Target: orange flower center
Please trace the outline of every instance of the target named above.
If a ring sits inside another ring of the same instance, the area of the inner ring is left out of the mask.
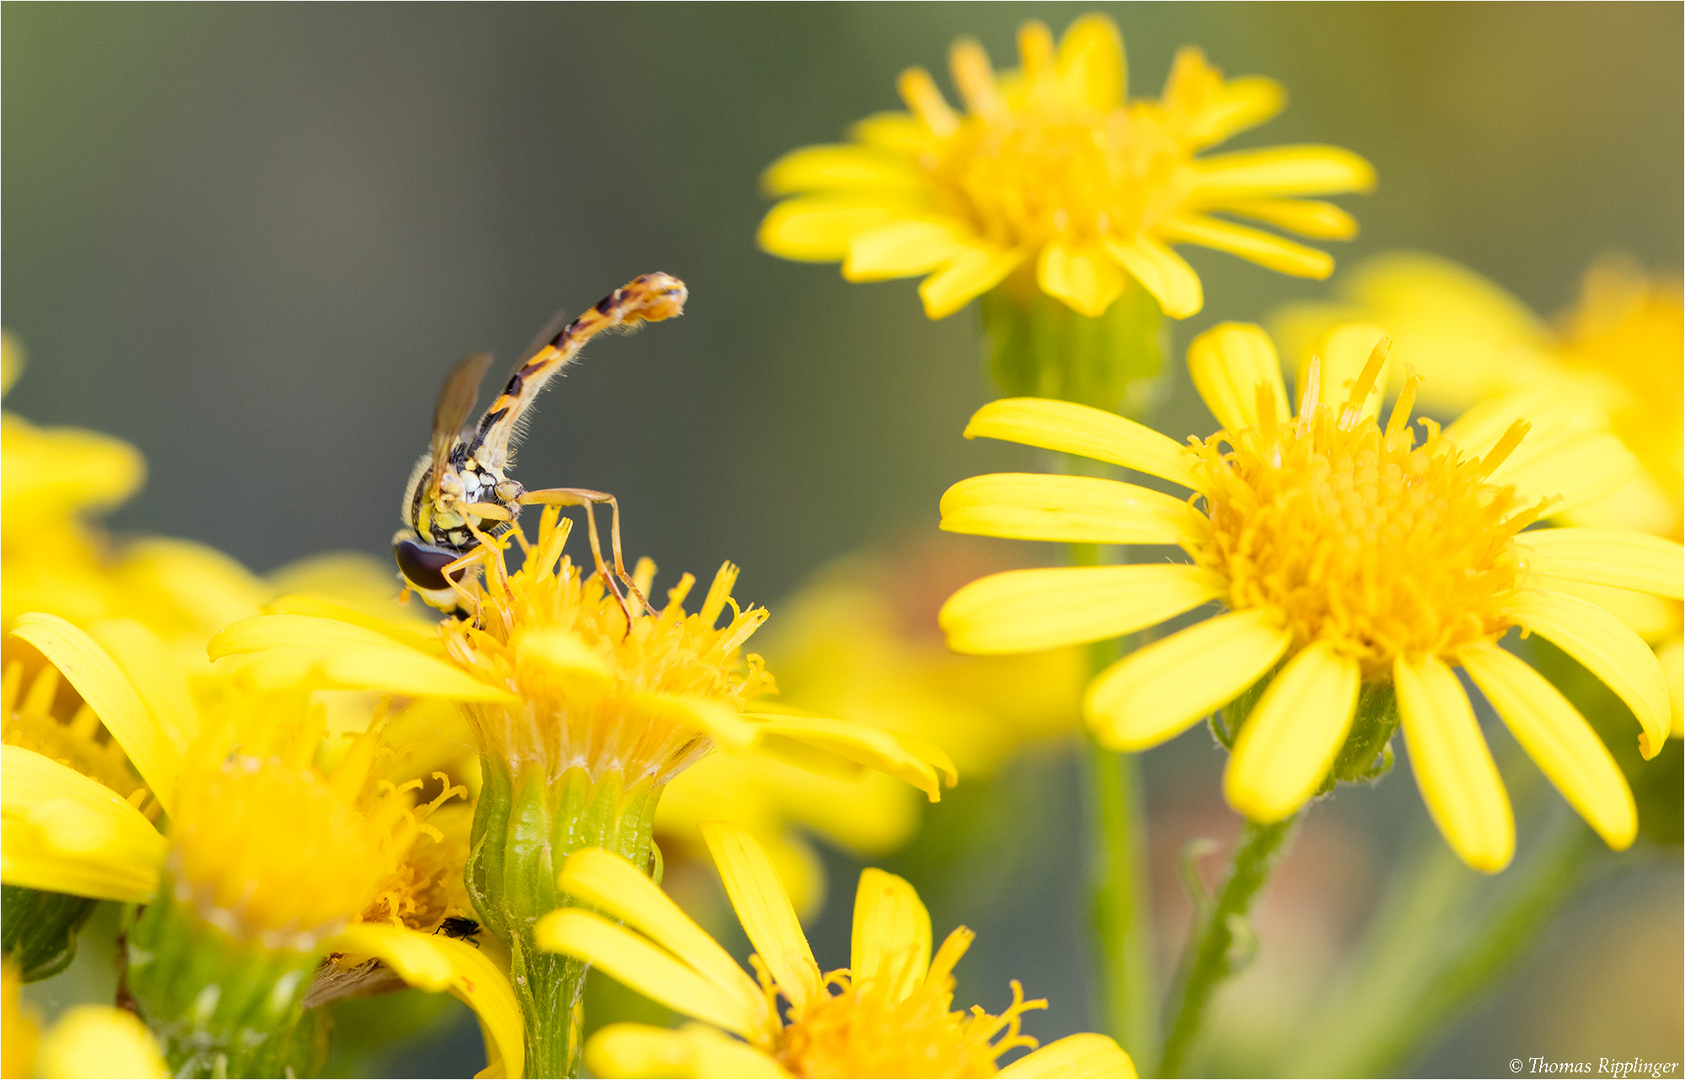
[[[1417,447],[1408,420],[1416,383],[1413,374],[1386,429],[1360,415],[1356,405],[1306,407],[1288,422],[1219,433],[1200,445],[1211,534],[1196,560],[1228,578],[1230,609],[1270,608],[1280,613],[1294,634],[1294,649],[1325,639],[1362,664],[1365,678],[1387,677],[1395,656],[1452,655],[1465,644],[1500,637],[1510,624],[1501,612],[1521,572],[1511,540],[1543,506],[1521,507],[1513,490],[1485,479],[1525,434],[1525,424],[1514,428],[1484,460],[1467,459],[1427,420],[1427,441]],[[1372,385],[1374,374],[1367,371],[1352,399],[1361,403]]]
[[[1182,202],[1184,164],[1191,159],[1191,150],[1171,134],[1157,108],[1142,103],[1103,114],[1057,101],[1036,102],[1033,97],[1020,107],[1004,108],[994,116],[969,115],[926,164],[936,183],[988,239],[1009,247],[1035,247],[1057,240],[1081,245],[1111,236],[1129,237]]]
[[[887,980],[852,982],[846,969],[831,974],[828,981],[840,991],[812,1003],[785,1029],[778,1060],[796,1076],[816,1078],[851,1077],[994,1077],[997,1058],[1011,1048],[1035,1045],[1035,1040],[1019,1033],[1022,1012],[1045,1006],[1045,1001],[1023,1001],[1021,985],[1013,981],[1014,1001],[998,1018],[975,1006],[970,1014],[950,1011],[953,981],[950,975],[927,981],[898,1001],[887,990]]]

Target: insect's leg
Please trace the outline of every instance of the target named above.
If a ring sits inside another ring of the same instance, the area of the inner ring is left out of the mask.
[[[596,568],[625,606],[624,598],[615,579],[625,586],[645,611],[653,610],[648,600],[638,588],[625,568],[619,526],[619,510],[617,501],[612,494],[586,489],[556,488],[525,492],[518,501],[525,505],[537,504],[555,506],[583,506],[586,511],[588,532]],[[592,510],[595,504],[607,504],[611,509],[611,545],[614,561],[612,575],[604,560]]]
[[[465,584],[470,569],[487,562],[485,547],[483,543],[444,567],[442,571],[445,581],[460,599],[460,605],[464,610],[473,612],[473,621],[477,625],[481,622],[482,612],[479,597],[466,589]]]

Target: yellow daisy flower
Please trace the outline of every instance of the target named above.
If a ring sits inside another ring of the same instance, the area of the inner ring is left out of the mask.
[[[134,1014],[111,1006],[83,1005],[68,1009],[43,1036],[36,1015],[21,1000],[22,977],[9,962],[0,967],[0,1044],[3,1048],[4,1067],[0,1072],[6,1078],[35,1076],[71,1080],[82,1078],[127,1077],[161,1080],[172,1075],[152,1035]]]
[[[1567,523],[1592,527],[1636,529],[1679,541],[1685,528],[1685,384],[1685,292],[1678,277],[1648,276],[1629,261],[1615,256],[1597,261],[1584,276],[1579,304],[1547,323],[1498,285],[1455,263],[1424,253],[1396,252],[1367,259],[1340,283],[1336,302],[1288,305],[1273,320],[1292,354],[1316,349],[1332,321],[1359,317],[1387,324],[1396,342],[1395,357],[1414,363],[1434,388],[1433,405],[1461,409],[1479,400],[1494,424],[1512,416],[1549,410],[1580,428],[1611,433],[1592,453],[1613,463],[1631,457],[1639,464],[1627,481],[1562,516]],[[1630,591],[1581,586],[1574,592],[1612,610],[1656,647],[1669,679],[1673,703],[1673,736],[1685,736],[1685,649],[1681,643],[1681,605]]]
[[[929,318],[943,318],[1006,281],[1022,294],[1038,288],[1088,317],[1104,313],[1132,278],[1156,298],[1165,313],[1182,319],[1203,306],[1200,279],[1170,245],[1187,243],[1224,250],[1283,273],[1322,279],[1332,271],[1330,256],[1262,229],[1213,216],[1224,213],[1316,239],[1349,239],[1357,224],[1344,210],[1308,196],[1368,190],[1375,180],[1370,164],[1348,151],[1328,146],[1288,146],[1201,156],[1201,152],[1273,117],[1285,103],[1281,86],[1265,78],[1224,79],[1194,47],[1178,53],[1161,99],[1125,101],[1126,71],[1121,37],[1109,17],[1092,13],[1073,22],[1056,48],[1047,26],[1028,21],[1018,33],[1021,68],[997,77],[981,45],[966,37],[955,42],[949,62],[966,112],[954,113],[927,71],[909,68],[897,83],[908,112],[878,114],[856,124],[853,143],[802,148],[775,162],[763,179],[770,194],[789,197],[770,210],[759,231],[760,246],[778,256],[807,261],[842,261],[845,279],[863,281],[926,275],[919,289]]]
[[[288,1029],[302,1012],[311,975],[329,953],[380,959],[412,986],[454,993],[476,1009],[487,1027],[492,1073],[521,1074],[521,1020],[513,993],[498,967],[469,944],[405,926],[403,897],[417,894],[406,869],[427,861],[422,849],[445,839],[426,817],[461,790],[447,785],[432,801],[419,804],[414,794],[423,781],[392,782],[377,729],[355,738],[331,771],[319,766],[324,717],[296,689],[290,696],[231,691],[215,714],[200,715],[179,672],[125,665],[85,632],[51,614],[20,617],[13,633],[39,650],[70,681],[146,785],[128,798],[72,766],[17,744],[2,747],[0,877],[6,884],[147,906],[130,933],[129,983],[141,1005],[179,1057],[230,1049],[202,1044],[205,1028]],[[177,967],[189,958],[232,979],[256,958],[275,983],[260,992],[261,1008],[226,993],[221,1008],[186,1022],[201,986]],[[164,833],[139,809],[150,795],[170,822]]]
[[[1657,754],[1670,731],[1666,678],[1642,639],[1601,607],[1564,592],[1563,583],[1588,582],[1680,598],[1684,552],[1677,543],[1635,532],[1578,528],[1522,531],[1557,499],[1570,506],[1593,499],[1613,481],[1574,467],[1580,444],[1572,431],[1423,422],[1421,443],[1409,424],[1416,382],[1413,374],[1383,427],[1374,390],[1385,359],[1384,343],[1365,361],[1307,365],[1296,412],[1290,411],[1274,345],[1258,327],[1226,323],[1196,338],[1188,353],[1193,382],[1224,430],[1185,446],[1119,416],[1069,403],[1031,399],[1000,400],[977,412],[965,433],[1034,445],[1129,467],[1192,490],[1188,501],[1127,483],[1073,476],[998,474],[961,481],[942,498],[944,529],[1032,539],[1182,547],[1192,563],[1061,568],[996,574],[960,589],[943,608],[942,622],[956,650],[986,653],[1048,647],[1130,634],[1216,601],[1227,610],[1126,656],[1094,679],[1084,709],[1100,741],[1131,752],[1159,744],[1253,690],[1261,690],[1235,736],[1223,786],[1229,802],[1258,823],[1289,818],[1325,783],[1347,743],[1360,697],[1391,688],[1420,791],[1441,832],[1466,863],[1488,873],[1503,868],[1513,853],[1513,820],[1506,794],[1453,667],[1462,665],[1537,764],[1611,847],[1625,848],[1637,830],[1633,797],[1609,752],[1559,691],[1497,643],[1512,626],[1546,637],[1584,664],[1634,709],[1645,756]],[[1383,725],[1376,741],[1356,749],[1368,767],[1392,732]],[[1545,452],[1524,452],[1532,438],[1541,438]]]
[[[702,828],[734,908],[755,950],[753,977],[629,862],[596,848],[571,856],[559,877],[562,889],[610,916],[576,908],[559,910],[540,920],[539,945],[588,961],[633,989],[700,1022],[672,1031],[639,1024],[615,1024],[598,1031],[586,1049],[587,1064],[598,1076],[1135,1077],[1131,1059],[1108,1037],[1090,1034],[1070,1036],[1000,1068],[1000,1055],[1037,1042],[1020,1031],[1021,1015],[1047,1002],[1023,1000],[1020,984],[1013,982],[1013,1003],[997,1017],[976,1006],[968,1013],[952,1011],[953,969],[975,936],[959,927],[933,953],[930,917],[910,884],[875,868],[863,871],[857,892],[850,967],[822,974],[771,862],[751,835],[719,821]],[[778,996],[788,1000],[787,1020],[778,1013]]]

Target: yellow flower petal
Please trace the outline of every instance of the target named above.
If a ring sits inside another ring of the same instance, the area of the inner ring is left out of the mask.
[[[744,714],[749,719],[761,722],[756,725],[757,741],[790,740],[819,749],[898,778],[923,791],[932,803],[939,800],[944,773],[950,786],[958,780],[952,761],[940,749],[907,734],[892,732],[855,722],[819,717],[772,714]]]
[[[1418,788],[1433,820],[1454,851],[1473,869],[1494,874],[1508,865],[1514,853],[1514,822],[1509,800],[1464,690],[1449,666],[1430,655],[1414,665],[1401,657],[1394,664],[1394,679],[1402,729]]]
[[[153,630],[134,619],[98,621],[89,628],[90,635],[118,665],[147,707],[157,725],[164,731],[171,745],[182,748],[189,747],[200,732],[200,718],[189,689],[187,675],[171,657],[164,642]]]
[[[1349,240],[1358,234],[1358,223],[1352,215],[1334,204],[1315,200],[1263,199],[1226,202],[1223,208],[1224,212],[1253,219],[1314,239]]]
[[[1264,386],[1275,404],[1276,421],[1285,421],[1291,413],[1275,347],[1263,330],[1255,325],[1229,322],[1220,324],[1194,338],[1188,349],[1187,364],[1196,389],[1221,426],[1231,432],[1258,425],[1258,386]]]
[[[1200,544],[1206,535],[1206,518],[1187,502],[1147,488],[1105,479],[1049,474],[1008,473],[972,477],[955,484],[941,497],[941,528],[946,531],[1022,539],[1113,544]]]
[[[1014,570],[988,576],[963,586],[943,606],[938,616],[951,648],[958,652],[984,654],[1033,651],[1118,637],[1164,621],[1221,596],[1225,585],[1217,576],[1193,566],[1149,564]]]
[[[1522,627],[1551,640],[1598,677],[1630,707],[1644,730],[1641,749],[1646,760],[1659,753],[1670,731],[1672,712],[1666,676],[1655,654],[1636,633],[1603,608],[1577,597],[1553,591],[1526,591],[1515,597],[1507,613]]]
[[[1091,13],[1076,19],[1061,36],[1056,63],[1056,75],[1072,98],[1095,110],[1108,111],[1121,104],[1127,81],[1124,45],[1115,23],[1106,15]]]
[[[1675,738],[1685,737],[1685,643],[1677,636],[1657,649],[1657,658],[1663,669],[1668,681],[1672,719],[1670,733]]]
[[[401,622],[368,614],[363,611],[313,595],[289,593],[279,597],[265,605],[265,614],[287,614],[335,620],[363,627],[430,655],[444,655],[444,648],[434,623],[424,618]],[[316,568],[307,566],[300,569],[312,570]]]
[[[353,923],[334,936],[330,948],[380,958],[408,984],[433,993],[448,991],[473,1009],[490,1038],[486,1047],[488,1061],[502,1061],[507,1076],[523,1075],[524,1031],[521,1009],[507,977],[488,956],[469,943],[438,934],[428,934],[385,923]]]
[[[1638,815],[1631,791],[1610,753],[1581,715],[1556,688],[1523,661],[1488,641],[1463,649],[1458,657],[1526,752],[1570,803],[1614,850],[1624,850],[1635,840]]]
[[[1202,285],[1197,274],[1182,257],[1162,242],[1142,232],[1127,242],[1107,238],[1103,243],[1104,249],[1155,297],[1164,313],[1174,318],[1186,318],[1201,310],[1203,303]]]
[[[1650,641],[1663,637],[1678,626],[1679,617],[1674,603],[1648,593],[1556,579],[1551,582],[1551,591],[1565,593],[1593,603],[1613,615],[1645,640]]]
[[[719,1077],[778,1078],[789,1076],[773,1058],[746,1044],[703,1025],[689,1024],[674,1031],[636,1023],[616,1023],[603,1026],[588,1042],[585,1053],[586,1066],[593,1075],[603,1077],[659,1078],[664,1077],[701,1078]]]
[[[1062,300],[1080,313],[1090,317],[1103,315],[1123,289],[1124,279],[1117,264],[1100,249],[1091,247],[1075,248],[1055,242],[1043,247],[1037,264],[1037,280],[1042,290],[1048,294]]]
[[[798,1012],[825,992],[819,969],[787,895],[767,855],[749,833],[727,822],[704,822],[699,828],[722,878],[733,907],[747,935],[780,988]]]
[[[846,256],[849,242],[860,233],[908,216],[910,209],[899,202],[866,197],[811,196],[787,199],[773,206],[761,223],[757,236],[759,247],[772,254],[794,260],[824,262],[840,260]]]
[[[958,129],[959,119],[948,104],[928,71],[920,67],[912,67],[902,72],[897,81],[897,90],[910,111],[925,125],[932,135],[939,137],[951,135]]]
[[[882,980],[883,991],[891,1001],[901,1001],[922,982],[931,963],[932,933],[929,914],[913,887],[902,878],[874,868],[864,869],[859,880],[853,918],[850,970],[852,980],[857,986],[872,978]]]
[[[1555,517],[1571,514],[1599,500],[1641,475],[1643,467],[1631,450],[1608,431],[1607,413],[1596,400],[1584,394],[1568,394],[1542,381],[1538,385],[1491,398],[1474,406],[1445,430],[1446,437],[1468,455],[1483,456],[1506,435],[1517,419],[1529,424],[1525,437],[1491,474],[1492,482],[1514,486],[1522,497],[1530,501],[1548,497],[1555,500],[1547,512]]]
[[[1195,159],[1193,163],[1192,197],[1207,208],[1220,208],[1227,200],[1327,194],[1370,190],[1376,183],[1372,165],[1352,152],[1332,146],[1303,145],[1241,151]]]
[[[1003,1080],[1032,1080],[1037,1077],[1052,1080],[1101,1080],[1105,1078],[1127,1078],[1133,1080],[1138,1075],[1131,1059],[1110,1037],[1092,1033],[1080,1033],[1063,1038],[1029,1053],[1001,1069],[996,1075]]]
[[[691,725],[705,733],[721,746],[737,749],[745,749],[752,745],[760,735],[759,727],[749,722],[735,709],[721,702],[698,695],[631,694],[628,701],[643,714],[652,718],[663,717],[672,721]]]
[[[323,689],[374,690],[418,697],[436,697],[475,702],[512,702],[519,699],[507,689],[483,683],[451,664],[367,627],[332,619],[280,614],[253,617],[231,624],[212,637],[207,652],[213,660],[254,653],[242,667],[259,686],[279,688],[312,679]]]
[[[860,232],[849,241],[841,275],[851,282],[875,281],[925,274],[945,265],[963,251],[969,230],[961,222],[936,219],[915,219],[895,221]]]
[[[134,1013],[107,1005],[80,1005],[67,1010],[40,1041],[36,1065],[38,1075],[56,1080],[76,1080],[107,1077],[162,1078],[172,1075],[152,1034]]]
[[[1361,678],[1358,662],[1338,654],[1328,643],[1319,640],[1292,656],[1259,699],[1237,736],[1224,777],[1224,791],[1229,803],[1253,820],[1268,823],[1288,818],[1308,800],[1325,778],[1346,738],[1354,715]]]
[[[851,126],[850,133],[859,143],[905,156],[914,156],[930,148],[935,141],[929,128],[916,117],[904,112],[887,111],[870,115]]]
[[[1675,541],[1630,531],[1584,528],[1532,529],[1514,538],[1533,574],[1635,590],[1678,600],[1685,598],[1685,548]]]
[[[1273,79],[1254,76],[1228,80],[1191,121],[1189,134],[1201,144],[1208,146],[1224,141],[1233,135],[1263,123],[1279,113],[1285,105],[1286,96],[1283,87]]]
[[[722,992],[713,982],[639,935],[626,930],[593,913],[575,908],[562,908],[540,917],[533,930],[539,949],[564,953],[584,959],[627,987],[678,1012],[748,1038],[761,1028],[743,1013],[740,1002]]]
[[[1225,251],[1282,273],[1321,280],[1333,273],[1333,258],[1326,253],[1254,228],[1199,214],[1185,213],[1170,217],[1158,226],[1158,233],[1168,241],[1190,243]]]
[[[1011,398],[994,401],[978,410],[963,432],[966,438],[988,437],[1073,454],[1126,467],[1191,488],[1199,487],[1186,448],[1155,430],[1105,410],[1069,402],[1037,398]]]
[[[6,744],[0,747],[0,877],[7,884],[126,902],[147,902],[155,891],[168,843],[136,808],[103,785],[38,753]]]
[[[59,617],[41,613],[27,613],[18,619],[11,633],[35,646],[65,676],[98,717],[167,813],[173,805],[182,750],[153,716],[131,682],[112,658],[85,632]]]
[[[798,149],[785,155],[768,168],[762,178],[763,188],[772,196],[783,196],[815,191],[881,188],[895,190],[915,189],[923,183],[923,176],[902,156],[860,146],[840,145],[816,145]]]
[[[622,920],[670,952],[715,986],[725,999],[735,1001],[742,1017],[736,1030],[768,1034],[777,1027],[777,1016],[768,1017],[765,1001],[758,986],[720,945],[677,907],[645,874],[624,858],[600,849],[586,849],[570,855],[559,875],[558,886],[564,893]]]
[[[961,309],[973,299],[996,286],[1023,261],[1024,253],[1017,250],[975,247],[964,248],[948,265],[925,279],[918,288],[927,316],[932,319],[941,319]]]
[[[1110,748],[1132,752],[1147,749],[1171,738],[1228,703],[1269,671],[1291,644],[1291,633],[1276,625],[1268,611],[1252,610],[1216,616],[1133,652],[1109,666],[1091,684],[1084,703],[1085,716],[1097,739]]]

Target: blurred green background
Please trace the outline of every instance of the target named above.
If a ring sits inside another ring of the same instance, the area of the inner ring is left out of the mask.
[[[893,78],[911,63],[942,69],[951,38],[971,32],[1007,67],[1018,22],[1038,16],[1058,30],[1090,5],[50,5],[0,4],[4,322],[26,345],[31,364],[6,405],[37,422],[85,425],[130,439],[149,459],[150,481],[114,526],[206,540],[260,571],[330,547],[384,552],[409,464],[423,448],[437,384],[458,356],[488,347],[507,362],[559,307],[576,312],[633,275],[660,268],[686,279],[693,297],[684,319],[596,345],[542,404],[520,458],[521,480],[605,489],[621,496],[629,548],[672,572],[741,563],[741,597],[770,603],[839,553],[935,529],[939,493],[963,475],[1030,464],[1029,455],[959,439],[966,416],[986,399],[973,311],[930,324],[908,283],[848,286],[831,266],[791,265],[756,251],[759,170],[789,148],[836,138],[853,119],[895,105]],[[1364,153],[1380,171],[1375,195],[1347,200],[1364,232],[1335,256],[1415,246],[1466,262],[1547,313],[1570,303],[1587,262],[1612,249],[1675,273],[1682,257],[1680,4],[1237,5],[1116,5],[1137,94],[1157,92],[1177,46],[1198,43],[1226,73],[1273,75],[1291,95],[1286,115],[1234,145],[1327,141]],[[1523,967],[1417,1062],[1426,1074],[1479,1074],[1531,1055],[1679,1058],[1682,996],[1678,853],[1643,851],[1568,908]],[[939,935],[962,919],[982,934],[961,972],[960,1000],[1000,1008],[1012,976],[1054,1001],[1027,1029],[1045,1037],[1088,1027],[1077,770],[1055,756],[1023,763],[986,798],[1018,836],[966,861],[933,908]],[[1426,817],[1403,770],[1374,789],[1343,792],[1318,812],[1264,923],[1264,953],[1312,958],[1279,979],[1311,981],[1371,909],[1388,861]],[[1165,923],[1187,918],[1172,872],[1174,845],[1197,833],[1232,834],[1212,779],[1221,761],[1200,733],[1148,756]],[[1188,255],[1206,282],[1207,311],[1173,330],[1174,352],[1210,321],[1251,318],[1322,288],[1195,248]],[[477,1069],[478,1035],[449,1009],[457,1028],[386,1065],[398,1075]],[[833,859],[833,903],[813,930],[823,967],[845,963],[852,867]],[[1213,428],[1179,375],[1163,424],[1177,435]],[[1057,559],[1050,545],[1024,545],[1025,559]]]

